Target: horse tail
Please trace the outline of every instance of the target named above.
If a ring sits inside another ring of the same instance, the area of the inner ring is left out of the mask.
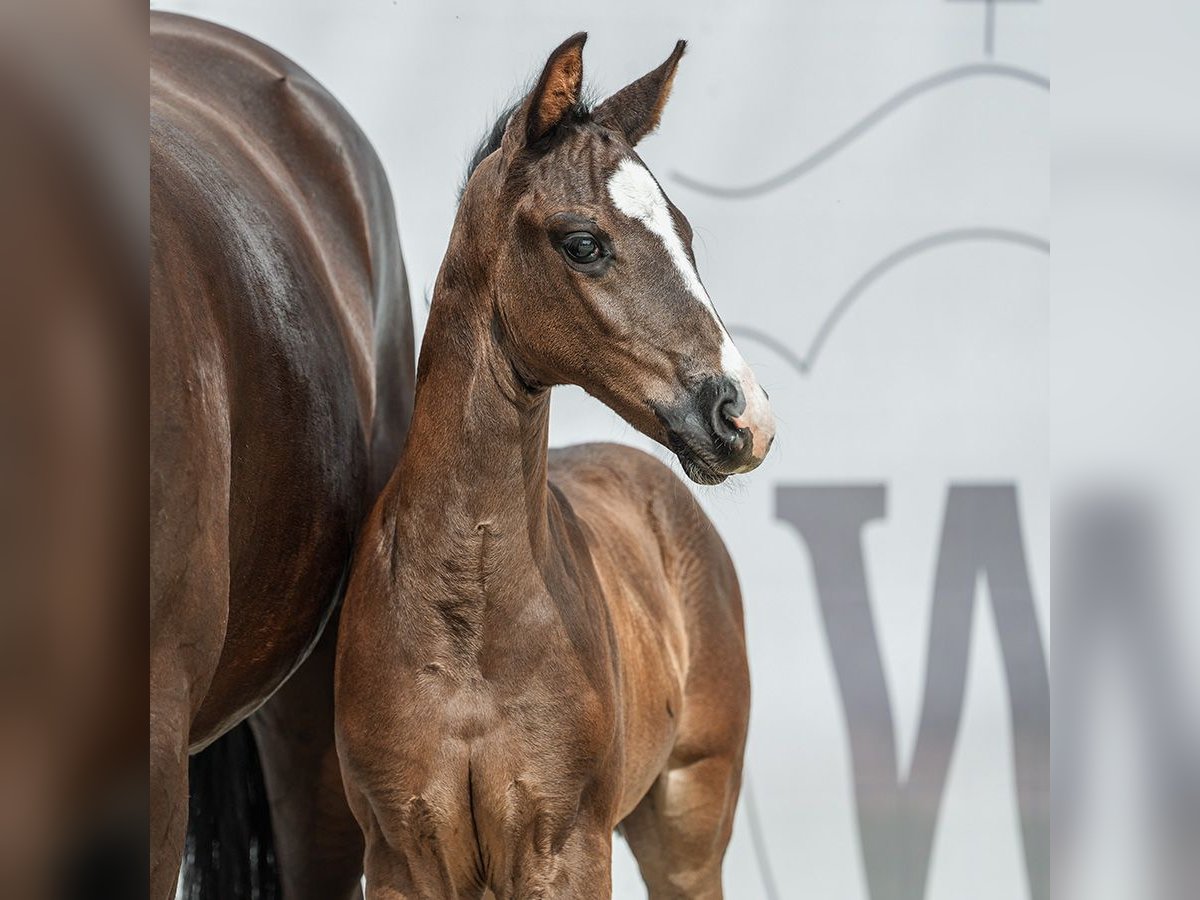
[[[185,900],[279,900],[282,893],[272,831],[271,814],[256,742],[248,722],[244,721],[192,758],[189,763],[190,796],[188,830],[183,864],[181,897]]]

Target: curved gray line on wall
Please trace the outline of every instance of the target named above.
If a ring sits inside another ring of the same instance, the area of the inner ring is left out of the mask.
[[[749,823],[749,831],[764,892],[769,900],[777,900],[780,896],[769,857],[766,841],[765,831],[762,825],[749,771],[744,774],[742,794]]]
[[[986,63],[979,63],[953,68],[923,79],[907,87],[876,108],[859,121],[812,154],[781,173],[754,184],[743,186],[731,186],[712,184],[677,171],[671,172],[671,178],[686,187],[709,195],[726,199],[744,199],[758,196],[779,188],[805,175],[835,155],[895,111],[924,93],[963,79],[979,77],[997,77],[1013,79],[1049,91],[1049,79],[1037,73],[1010,65]]]
[[[973,227],[954,229],[933,234],[900,247],[871,266],[844,292],[822,322],[803,356],[799,356],[775,337],[753,327],[732,325],[728,328],[731,334],[751,339],[772,350],[803,376],[810,374],[823,348],[834,329],[850,308],[870,286],[888,272],[908,259],[947,245],[966,242],[999,242],[1023,247],[1038,252],[1050,254],[1050,242],[1044,238],[1020,231],[991,227]]]

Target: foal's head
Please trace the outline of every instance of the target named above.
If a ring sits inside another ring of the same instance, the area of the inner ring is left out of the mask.
[[[460,252],[486,252],[498,334],[519,376],[531,387],[576,383],[611,407],[637,428],[675,451],[691,480],[711,485],[758,466],[772,444],[775,426],[767,396],[733,344],[697,274],[692,247],[692,228],[633,150],[638,141],[656,128],[685,45],[681,40],[666,62],[589,111],[581,104],[583,34],[577,34],[553,51],[536,85],[493,138],[494,151],[479,161],[465,189],[453,243]]]

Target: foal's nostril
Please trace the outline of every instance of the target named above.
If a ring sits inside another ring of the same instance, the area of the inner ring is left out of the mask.
[[[720,424],[723,428],[735,431],[739,431],[736,421],[742,411],[735,399],[730,399],[721,403],[718,409],[718,414],[721,420]]]
[[[725,379],[719,386],[711,408],[711,423],[713,434],[731,446],[744,441],[743,429],[739,426],[737,419],[744,413],[746,403],[739,385],[729,379]]]

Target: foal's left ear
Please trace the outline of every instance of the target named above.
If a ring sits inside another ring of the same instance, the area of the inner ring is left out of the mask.
[[[669,96],[677,66],[686,48],[686,41],[680,39],[668,59],[655,69],[631,83],[607,99],[596,108],[593,117],[597,123],[621,132],[632,146],[658,127],[663,108]]]
[[[543,138],[566,117],[579,101],[582,88],[582,51],[588,35],[584,32],[579,32],[566,40],[551,53],[536,85],[527,97],[521,111],[524,116],[524,136],[527,144],[535,144]]]

